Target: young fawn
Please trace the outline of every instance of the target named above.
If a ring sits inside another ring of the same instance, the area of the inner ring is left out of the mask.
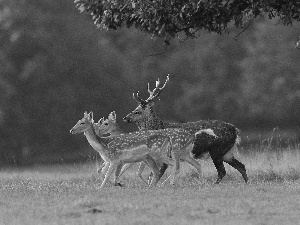
[[[240,141],[239,130],[232,124],[217,120],[202,120],[194,122],[180,123],[167,123],[162,121],[156,114],[153,109],[154,101],[159,98],[160,93],[162,92],[169,80],[169,76],[168,75],[166,81],[160,89],[160,81],[156,80],[156,87],[151,91],[148,83],[148,91],[150,96],[146,100],[140,99],[138,92],[132,96],[138,104],[138,107],[133,111],[123,118],[124,121],[136,124],[140,130],[153,130],[169,128],[182,128],[186,130],[191,134],[196,136],[192,152],[195,159],[201,158],[205,153],[209,153],[218,172],[218,177],[215,183],[219,183],[226,174],[224,163],[225,162],[240,172],[245,182],[249,180],[246,173],[245,165],[240,162],[234,157],[233,153]],[[207,135],[200,135],[199,131],[205,129],[211,129],[216,134],[217,138]],[[160,174],[164,173],[168,166],[165,164],[160,170]]]
[[[145,161],[150,168],[151,168],[155,178],[151,183],[150,186],[155,186],[158,181],[158,176],[159,170],[154,160],[149,154],[152,150],[153,145],[156,145],[158,142],[161,143],[160,147],[164,148],[164,138],[158,135],[145,137],[144,135],[136,136],[133,137],[129,135],[125,136],[121,138],[118,137],[114,138],[99,138],[96,134],[94,128],[93,113],[91,112],[88,114],[86,111],[83,118],[77,122],[77,124],[69,131],[73,134],[81,133],[83,132],[87,139],[90,145],[97,151],[98,151],[102,158],[106,163],[105,167],[107,167],[105,177],[100,187],[101,188],[103,187],[113,172],[115,172],[114,185],[116,186],[118,185],[117,181],[121,169],[123,164],[126,163]]]
[[[165,129],[149,131],[145,131],[135,132],[136,133],[141,133],[148,132],[154,134],[161,134],[166,135],[166,139],[170,141],[170,151],[160,151],[163,149],[158,148],[150,155],[155,161],[160,168],[165,162],[166,157],[171,156],[174,161],[175,165],[172,178],[170,182],[173,186],[175,177],[179,172],[179,164],[180,160],[187,162],[196,168],[199,175],[200,179],[202,179],[201,165],[192,157],[191,152],[195,136],[189,133],[182,129],[175,129]],[[109,134],[113,137],[119,135],[123,132],[122,131],[117,124],[116,120],[116,116],[115,112],[111,112],[106,120],[100,119],[95,129],[99,137],[105,134]],[[145,182],[147,182],[142,178],[142,173],[145,167],[145,163],[141,162],[138,172],[138,176]],[[209,135],[215,136],[212,130],[208,129],[199,131],[199,133],[203,132]],[[121,174],[132,165],[133,164],[128,164],[122,168]]]
[[[109,138],[110,137],[114,137],[124,133],[122,129],[120,128],[116,122],[116,115],[114,111],[109,114],[108,119],[101,118],[98,122],[94,124],[94,128],[97,136],[101,137],[102,136],[106,134],[110,134]],[[142,181],[148,185],[147,181],[142,177],[142,173],[143,169],[141,165],[145,165],[145,163],[141,162],[137,175],[141,178]],[[97,165],[98,167],[97,172],[100,174],[105,174],[105,170],[106,168],[105,166],[106,162],[104,162],[101,166]],[[121,171],[119,175],[120,176],[128,169],[133,165],[135,164],[133,163],[128,163],[123,166]]]
[[[94,124],[94,128],[97,136],[101,137],[102,136],[106,134],[110,134],[109,138],[110,137],[114,137],[124,133],[121,128],[120,128],[116,122],[116,115],[114,111],[109,114],[108,119],[104,120],[104,118],[102,118],[98,121],[99,122]],[[142,162],[141,163],[137,174],[141,179],[142,181],[148,185],[147,181],[142,177],[142,172],[144,168],[141,166],[146,164]],[[98,167],[97,172],[100,174],[105,174],[106,166],[105,168],[106,162],[104,162],[101,166],[97,165]],[[123,166],[121,171],[119,175],[119,177],[128,169],[133,165],[135,164],[133,163],[128,163]]]
[[[101,136],[108,133],[104,133],[100,134],[99,126],[101,126],[98,124],[103,124],[108,125],[112,122],[111,121],[115,120],[116,117],[115,112],[111,112],[109,115],[108,119],[104,120],[104,118],[102,118],[97,122],[99,123],[94,123],[94,128],[95,132],[98,137],[103,137]],[[112,129],[109,137],[113,137],[121,134],[124,133],[119,126],[114,126],[114,128]],[[97,172],[102,175],[106,173],[105,172],[106,166],[105,168],[106,162],[105,162],[101,165],[100,165],[97,163]],[[120,174],[121,177],[123,169],[123,167],[122,170]]]

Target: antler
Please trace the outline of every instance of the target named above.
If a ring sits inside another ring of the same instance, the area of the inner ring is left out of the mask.
[[[161,88],[159,88],[160,82],[159,78],[156,82],[156,86],[153,90],[153,91],[150,90],[150,86],[148,82],[148,91],[150,95],[146,101],[147,103],[153,101],[157,98],[159,98],[160,93],[162,92],[169,80],[169,75],[168,73],[166,80],[164,84]]]
[[[150,95],[146,100],[144,100],[139,97],[139,92],[133,93],[133,98],[138,104],[145,105],[150,102],[156,100],[154,99],[159,98],[160,93],[162,92],[169,80],[169,75],[168,73],[166,80],[164,84],[161,88],[159,88],[160,82],[159,78],[156,82],[156,86],[153,90],[153,91],[150,90],[150,86],[148,82],[148,91]]]
[[[133,99],[139,104],[144,104],[147,102],[139,97],[139,92],[137,92],[135,93],[137,94],[133,93]]]

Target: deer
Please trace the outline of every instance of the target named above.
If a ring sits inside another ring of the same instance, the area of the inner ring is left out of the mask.
[[[160,143],[160,147],[167,148],[165,141],[162,140],[166,137],[157,135],[153,136],[149,135],[146,139],[144,135],[137,137],[124,136],[123,138],[113,138],[99,137],[96,135],[94,127],[93,112],[88,113],[84,111],[84,117],[78,121],[74,127],[70,131],[71,135],[72,134],[84,133],[89,143],[100,155],[105,162],[105,176],[100,187],[100,190],[104,186],[109,178],[114,171],[115,175],[113,183],[116,186],[120,186],[117,180],[119,176],[120,171],[122,167],[123,163],[128,163],[144,161],[151,169],[155,177],[149,186],[156,186],[158,181],[158,177],[159,169],[152,157],[149,154],[153,145]]]
[[[154,110],[154,102],[157,100],[169,81],[169,75],[168,75],[165,82],[161,88],[159,78],[156,82],[155,87],[151,92],[149,82],[148,85],[148,90],[149,96],[145,101],[139,96],[139,92],[133,93],[133,98],[138,105],[134,110],[123,118],[123,121],[136,124],[140,130],[153,130],[171,128],[181,128],[196,136],[193,147],[192,153],[195,159],[199,159],[208,153],[211,157],[218,174],[215,184],[219,184],[226,174],[224,163],[225,162],[237,170],[242,176],[246,184],[248,181],[245,165],[236,159],[233,154],[241,140],[239,129],[232,124],[218,120],[202,120],[194,122],[178,123],[168,123],[161,120]],[[204,129],[211,129],[216,136],[204,135],[198,132]],[[164,173],[168,166],[166,163],[160,169],[160,177]]]
[[[180,129],[163,129],[161,130],[149,131],[152,133],[162,133],[166,135],[170,138],[170,150],[166,152],[161,152],[161,154],[165,154],[172,155],[172,159],[175,160],[176,167],[173,171],[173,176],[170,182],[171,185],[174,185],[174,181],[175,177],[179,172],[179,161],[185,161],[195,167],[199,175],[200,181],[202,183],[202,173],[201,166],[198,161],[197,161],[191,156],[192,144],[194,141],[194,137],[189,133],[184,130]],[[116,121],[116,115],[115,110],[109,114],[107,119],[102,118],[98,121],[97,126],[95,130],[98,136],[102,136],[106,134],[110,134],[109,138],[110,137],[114,137],[125,133],[119,127]],[[137,175],[147,184],[151,183],[151,179],[147,181],[142,177],[142,173],[145,168],[145,163],[141,162],[138,170]],[[158,156],[157,158],[157,154],[150,154],[158,165],[160,168],[164,163],[164,157]],[[135,163],[130,163],[125,165],[120,173],[121,176],[124,172]],[[199,131],[199,133],[203,132],[209,135],[215,136],[212,130],[208,129]],[[166,181],[171,175],[161,184],[166,183]]]
[[[106,120],[105,120],[103,116],[97,123],[94,123],[94,128],[95,132],[98,137],[102,137],[104,135],[109,134],[110,136],[108,137],[114,137],[124,133],[122,129],[120,128],[116,122],[116,114],[114,110],[113,112],[111,112]],[[106,166],[105,168],[106,162],[103,163],[103,164],[99,166],[97,162],[97,172],[102,175],[105,174]],[[128,169],[133,165],[133,163],[131,164],[126,164],[123,166],[121,171],[119,175],[120,176]],[[148,185],[149,185],[149,181],[148,184],[143,177],[139,173],[137,174],[141,179],[142,181]]]
[[[124,133],[122,129],[120,128],[116,122],[116,115],[115,111],[114,111],[109,114],[108,119],[105,120],[103,116],[97,123],[94,123],[94,128],[95,132],[98,137],[101,137],[106,134],[110,134],[109,138],[110,137],[114,137]],[[105,167],[106,163],[105,161],[102,165],[99,165],[97,162],[97,171],[101,176],[104,174],[105,174],[107,167]],[[131,164],[126,164],[123,166],[121,171],[119,175],[120,176],[128,169],[133,165],[133,163]],[[138,174],[139,177],[148,185],[149,185],[141,175],[142,174]],[[106,129],[104,128],[109,127],[109,131],[108,133],[108,129]],[[121,184],[118,185],[122,186]]]
[[[94,128],[95,132],[98,137],[102,137],[103,135],[109,133],[107,132],[102,132],[101,134],[99,127],[100,129],[101,124],[106,125],[104,126],[109,126],[112,124],[110,123],[114,122],[114,126],[111,126],[112,128],[110,133],[110,137],[113,137],[121,134],[124,133],[122,129],[116,124],[116,116],[115,111],[114,111],[109,114],[108,119],[104,120],[104,117],[103,117],[96,123],[94,123]],[[96,172],[101,175],[105,174],[105,168],[106,162],[102,163],[104,164],[99,165],[97,161],[96,165],[97,167]],[[120,177],[122,174],[123,169],[121,170]],[[143,179],[142,179],[143,181],[145,180]]]
[[[97,136],[101,137],[102,136],[107,134],[111,135],[108,137],[114,137],[119,135],[125,133],[119,126],[116,121],[116,115],[115,111],[114,111],[109,114],[109,115],[107,119],[103,119],[105,118],[103,116],[98,122],[94,124],[94,128]],[[142,173],[145,167],[145,163],[141,162],[138,170],[137,175],[146,185],[149,185],[149,180],[148,182],[143,178]],[[106,170],[105,163],[106,165],[105,161],[101,166],[97,165],[98,167],[97,172],[100,174],[105,174],[105,168]],[[123,166],[121,171],[119,175],[120,176],[128,169],[133,165],[135,164],[133,163],[128,163]],[[103,170],[101,169],[104,168]]]

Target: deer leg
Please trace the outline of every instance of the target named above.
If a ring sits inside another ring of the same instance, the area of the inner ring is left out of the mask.
[[[103,187],[111,175],[118,165],[118,163],[116,162],[110,162],[109,165],[109,167],[105,175],[105,177],[100,187],[100,189]]]
[[[202,171],[201,164],[191,156],[190,155],[186,155],[184,158],[180,158],[187,162],[191,165],[195,167],[199,175],[199,179],[200,183],[203,183],[203,175]]]
[[[169,175],[161,184],[162,187],[168,180],[169,179],[173,176],[171,175]]]
[[[160,165],[159,174],[159,179],[163,176],[169,165],[166,163],[165,162],[167,161],[169,162],[169,159],[171,157],[172,145],[171,140],[170,138],[166,138],[161,148],[161,153],[162,151],[164,155],[165,153],[167,158],[168,156],[168,160],[167,160],[164,162],[164,160],[161,166]],[[153,173],[151,172],[148,178],[148,185],[150,181],[151,182],[153,175]],[[167,178],[163,183],[168,179],[169,178]]]
[[[149,168],[151,168],[151,164],[150,166],[148,160],[145,160],[145,162],[141,162],[138,169],[137,174],[138,178],[139,176],[140,178],[145,184],[150,185],[150,183],[149,183],[143,178],[142,173],[144,171],[146,164],[147,164]]]
[[[168,167],[168,164],[164,163],[163,164],[160,169],[159,172],[159,179],[163,176]]]
[[[114,178],[113,184],[114,186],[118,186],[122,187],[123,185],[121,183],[117,182],[117,180],[120,176],[120,172],[123,166],[123,164],[119,164],[116,168]]]
[[[170,138],[166,138],[162,146],[163,152],[166,152],[167,157],[169,157],[170,159],[172,152],[172,142]],[[165,163],[164,162],[160,168],[159,173],[159,179],[163,176],[168,167],[168,164]]]
[[[180,152],[176,149],[174,149],[171,154],[172,155],[172,159],[176,160],[175,161],[175,165],[173,169],[173,175],[171,176],[170,185],[174,186],[175,179],[176,175],[180,172],[180,159],[176,152]]]
[[[163,160],[166,160],[163,162],[167,162],[167,164],[173,166],[171,167],[176,167],[176,161],[172,159],[168,158]],[[161,184],[161,186],[163,186],[167,180],[171,178],[172,176],[172,174],[168,176]],[[161,165],[164,166],[164,165],[165,164]]]
[[[134,163],[126,163],[128,164],[123,165],[125,164],[122,164],[123,166],[121,171],[119,175],[120,178],[121,174],[122,176],[124,172],[134,165]]]
[[[161,167],[160,166],[159,177],[159,181],[168,167],[169,165],[167,163],[163,163]],[[149,175],[148,180],[148,185],[150,184],[153,178],[153,174],[152,171]],[[170,178],[170,176],[164,180],[162,184],[163,185],[166,181],[166,180]],[[162,173],[160,172],[163,171]],[[172,163],[174,163],[173,161]]]
[[[240,162],[236,159],[235,158],[233,154],[234,154],[235,147],[236,149],[237,147],[235,146],[229,150],[223,157],[223,160],[231,166],[240,172],[243,178],[246,183],[248,182],[248,178],[246,173],[246,169],[244,164]]]
[[[217,158],[213,158],[213,162],[218,172],[218,177],[216,181],[214,182],[217,184],[219,184],[222,179],[226,174],[226,172],[223,162],[223,160],[219,158],[215,159]]]
[[[159,179],[163,176],[169,165],[167,163],[163,163],[159,170]],[[148,180],[148,184],[150,180],[150,183],[153,176],[153,175],[152,171],[149,175]]]
[[[109,162],[105,162],[100,166],[102,167],[101,172],[99,172],[100,175],[103,182],[103,180],[105,175],[109,167],[110,163]]]
[[[176,175],[180,172],[180,164],[179,160],[176,160],[174,169],[173,170],[173,175],[171,176],[170,185],[174,186],[175,180]],[[167,180],[169,178],[168,176]]]
[[[97,170],[96,168],[97,173],[99,173],[100,174],[103,167],[105,166],[106,162],[102,163],[100,166],[98,160],[96,163]]]
[[[230,160],[223,160],[227,163],[234,168],[240,172],[243,178],[246,183],[248,182],[248,179],[246,171],[245,165],[237,160],[238,159],[233,158]]]
[[[145,160],[147,164],[152,170],[153,174],[153,178],[149,186],[156,186],[157,183],[159,179],[159,169],[156,163],[153,158],[149,155],[147,155],[145,159]]]

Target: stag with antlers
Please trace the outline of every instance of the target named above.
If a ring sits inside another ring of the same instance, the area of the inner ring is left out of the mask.
[[[194,135],[196,135],[192,152],[195,159],[198,159],[205,155],[205,153],[209,153],[217,170],[218,174],[216,181],[218,184],[226,174],[224,163],[225,162],[240,172],[245,182],[248,182],[248,178],[246,172],[245,165],[236,159],[233,154],[235,148],[240,141],[239,130],[232,124],[217,120],[202,120],[194,122],[180,123],[167,123],[163,121],[158,117],[153,108],[155,100],[159,99],[159,96],[169,81],[169,76],[168,76],[163,86],[159,88],[160,84],[159,78],[156,82],[155,88],[151,91],[148,83],[148,91],[150,96],[145,100],[141,99],[138,92],[133,95],[134,100],[138,103],[138,107],[122,119],[125,121],[136,124],[140,130],[153,130],[169,128],[182,128]],[[214,138],[210,135],[199,133],[198,132],[204,129],[211,129],[216,134],[217,138]],[[159,176],[161,177],[167,168],[167,163],[161,167]]]

